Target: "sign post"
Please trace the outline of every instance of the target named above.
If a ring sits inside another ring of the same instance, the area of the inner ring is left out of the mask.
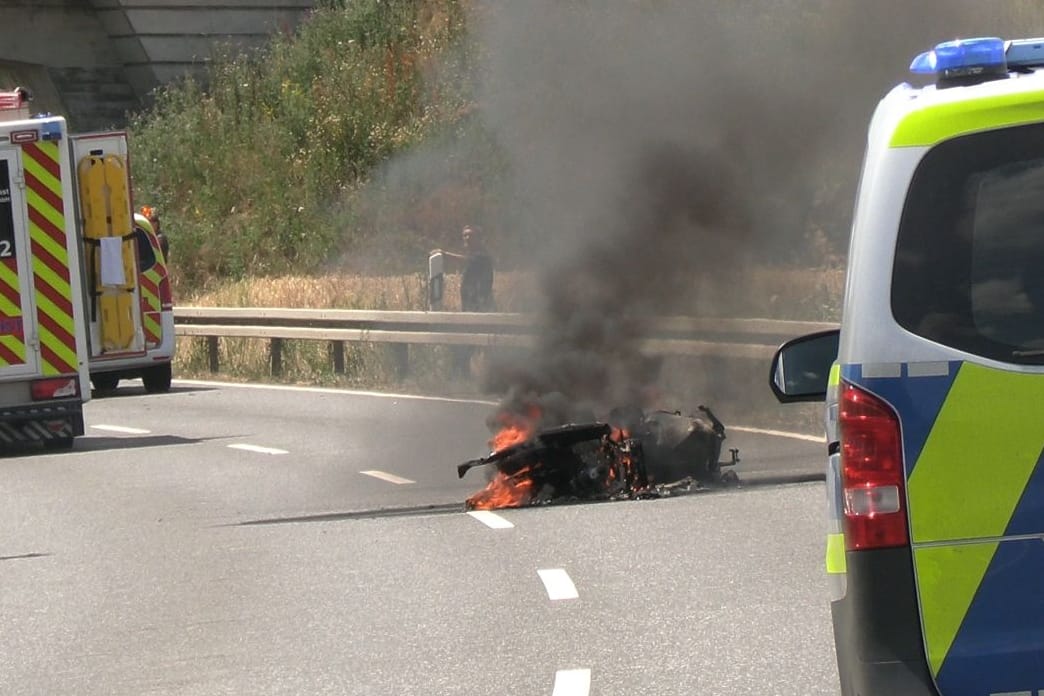
[[[444,256],[442,251],[430,253],[428,260],[428,289],[429,311],[440,311],[443,309],[444,289]]]

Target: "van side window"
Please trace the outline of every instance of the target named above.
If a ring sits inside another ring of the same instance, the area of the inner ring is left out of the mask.
[[[914,174],[901,219],[892,278],[891,308],[896,321],[908,330],[928,339],[984,357],[1017,364],[1044,364],[1044,125],[1029,125],[971,135],[944,142],[928,152]]]
[[[140,227],[134,226],[134,237],[137,248],[139,268],[142,272],[148,270],[154,266],[156,262],[156,258],[149,239],[145,231]]]

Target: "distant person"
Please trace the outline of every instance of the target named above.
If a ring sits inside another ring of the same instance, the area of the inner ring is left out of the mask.
[[[468,225],[462,229],[463,254],[438,250],[447,257],[463,263],[460,290],[460,300],[461,312],[489,312],[494,310],[493,291],[493,279],[494,275],[492,259],[485,246],[484,234],[480,226]],[[471,372],[471,359],[474,352],[474,346],[454,346],[453,351],[453,368],[456,376],[469,376]]]
[[[460,289],[461,311],[470,312],[487,312],[494,310],[493,293],[493,279],[494,275],[492,259],[485,246],[484,234],[480,226],[468,225],[462,229],[463,254],[441,251],[445,256],[462,262],[463,266]]]

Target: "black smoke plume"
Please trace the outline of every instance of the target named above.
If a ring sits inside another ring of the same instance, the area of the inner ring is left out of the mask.
[[[1030,10],[1021,4],[953,2],[782,0],[778,2],[713,2],[693,0],[506,0],[475,4],[487,57],[481,114],[506,151],[512,168],[510,205],[497,222],[500,235],[522,241],[540,263],[545,299],[537,345],[529,356],[491,365],[487,387],[506,396],[498,415],[542,413],[540,425],[563,423],[618,405],[646,406],[660,382],[659,362],[642,350],[649,317],[706,310],[693,288],[730,284],[742,293],[742,269],[751,260],[791,259],[809,225],[813,201],[827,189],[849,209],[867,122],[874,105],[890,86],[904,79],[911,56],[953,36],[999,32],[1004,20],[1017,25]]]

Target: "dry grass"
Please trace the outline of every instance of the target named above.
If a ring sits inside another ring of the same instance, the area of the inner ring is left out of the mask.
[[[353,275],[293,276],[236,281],[185,300],[179,304],[204,306],[398,310],[427,310],[427,285],[425,276],[418,273],[410,275],[365,277]],[[830,321],[838,319],[844,280],[844,269],[787,269],[761,267],[735,273],[734,281],[726,285],[701,284],[697,278],[691,285],[693,315],[775,318]],[[514,271],[497,273],[494,288],[498,312],[537,312],[541,300],[538,277],[532,273]],[[459,310],[459,274],[449,274],[446,279],[446,311]]]
[[[407,276],[372,277],[334,275],[314,277],[288,276],[266,279],[248,279],[235,282],[206,293],[187,303],[202,306],[249,307],[270,307],[336,309],[416,310],[426,308],[426,279],[418,274]]]
[[[294,383],[363,388],[397,388],[432,393],[476,394],[473,382],[452,379],[450,372],[450,352],[442,347],[414,346],[409,347],[409,374],[401,377],[393,347],[381,344],[349,344],[345,346],[345,375],[334,374],[330,344],[314,341],[286,341],[283,345],[283,377],[270,377],[269,341],[257,339],[219,339],[219,361],[222,378],[245,380],[275,380]],[[365,277],[342,275],[311,277],[291,276],[233,282],[180,304],[200,306],[402,310],[427,310],[426,276],[416,274],[402,276]],[[526,311],[534,306],[535,294],[528,274],[500,273],[496,280],[495,293],[501,300],[499,310],[511,312]],[[174,364],[176,373],[183,376],[210,376],[205,339],[181,339]],[[450,274],[446,281],[446,310],[459,310],[459,275]]]

